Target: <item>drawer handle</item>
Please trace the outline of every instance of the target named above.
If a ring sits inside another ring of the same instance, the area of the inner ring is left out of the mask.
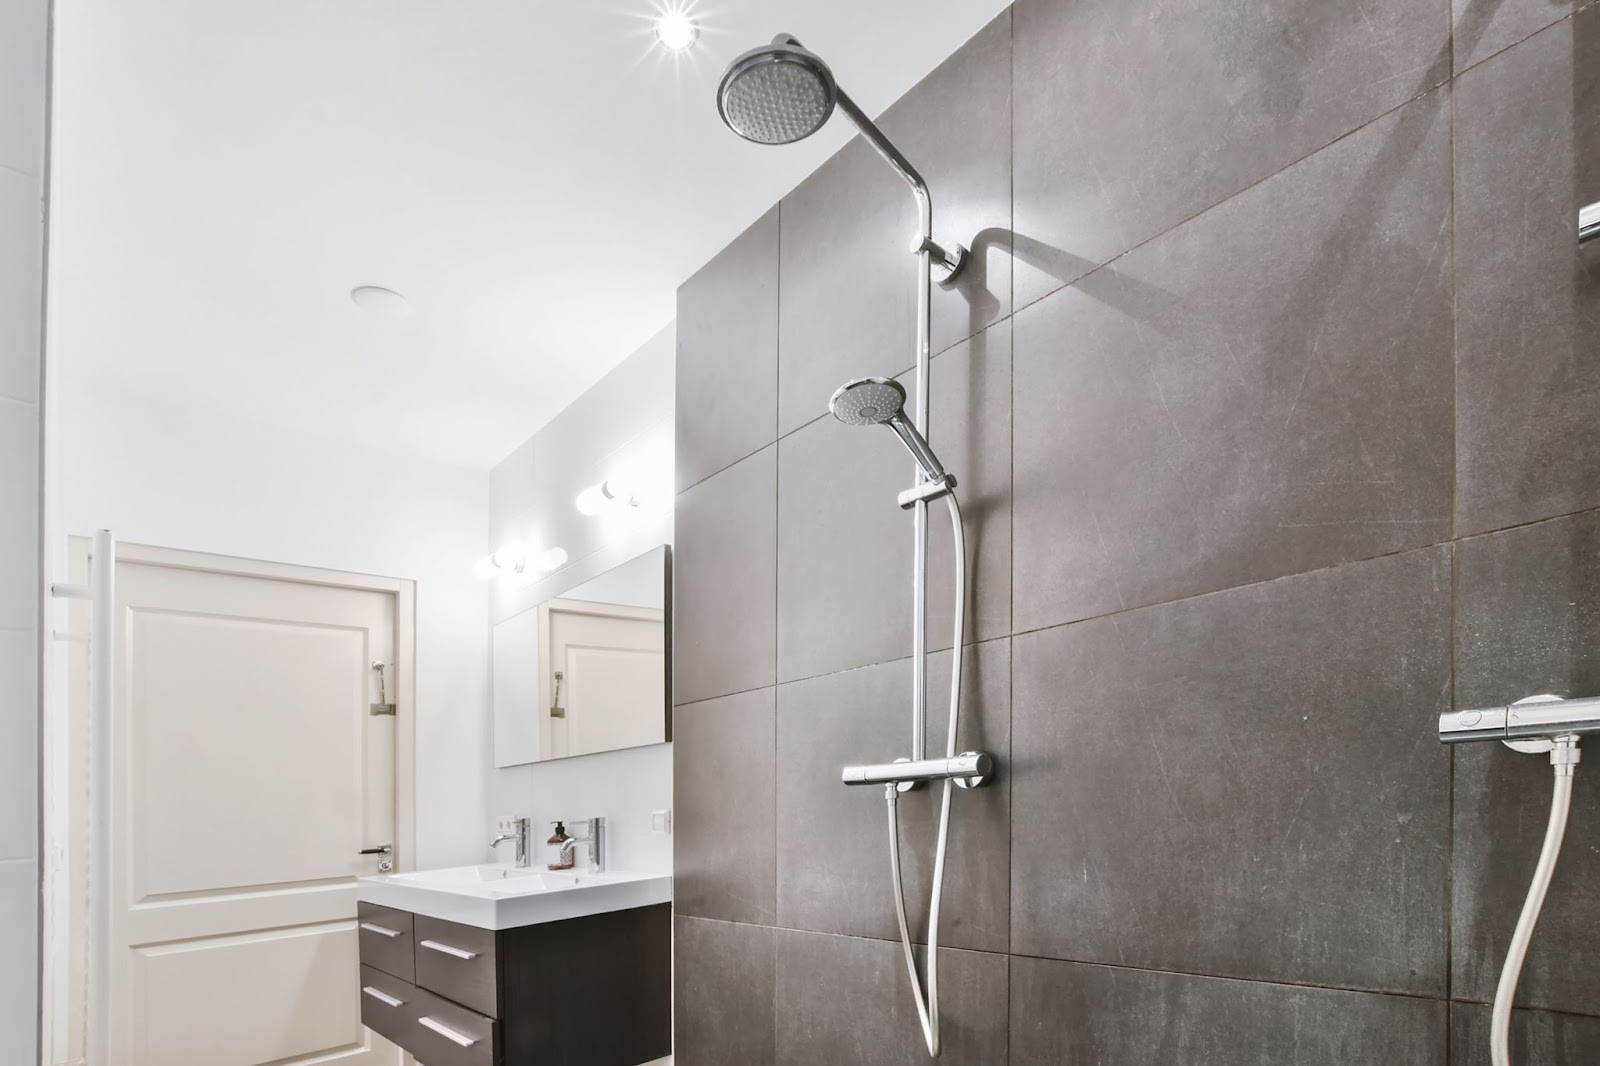
[[[472,1046],[479,1041],[456,1031],[429,1017],[423,1016],[418,1019],[419,1024],[437,1033],[463,1048]]]
[[[368,922],[363,922],[359,924],[361,929],[381,935],[388,938],[396,938],[402,935],[401,931],[396,930],[372,923]]]
[[[430,940],[421,940],[420,946],[464,960],[470,960],[478,957],[478,953],[468,951],[445,944]]]
[[[364,986],[361,991],[367,995],[392,1008],[397,1008],[403,1005],[404,1001],[396,998],[385,993],[380,990],[370,986]]]

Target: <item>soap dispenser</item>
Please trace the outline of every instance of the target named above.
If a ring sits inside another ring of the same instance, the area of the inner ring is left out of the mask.
[[[549,870],[569,870],[574,868],[575,862],[575,842],[566,831],[563,822],[557,821],[552,823],[554,827],[554,832],[547,844],[560,847],[558,861],[547,866]]]

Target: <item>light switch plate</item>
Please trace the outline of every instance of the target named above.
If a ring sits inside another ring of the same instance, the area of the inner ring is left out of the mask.
[[[661,834],[670,834],[672,830],[672,818],[670,810],[651,811],[651,832]]]

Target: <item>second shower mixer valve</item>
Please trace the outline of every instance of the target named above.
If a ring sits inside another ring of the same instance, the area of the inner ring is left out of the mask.
[[[1516,751],[1533,754],[1548,754],[1553,771],[1554,785],[1550,814],[1543,845],[1520,916],[1507,950],[1491,1013],[1490,1048],[1493,1066],[1511,1066],[1511,1010],[1527,953],[1557,865],[1572,804],[1575,774],[1581,758],[1579,743],[1582,736],[1600,733],[1600,698],[1565,699],[1547,694],[1530,696],[1509,705],[1443,712],[1439,722],[1440,740],[1446,743],[1497,741]]]

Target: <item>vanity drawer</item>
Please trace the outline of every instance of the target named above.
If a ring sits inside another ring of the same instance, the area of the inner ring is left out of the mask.
[[[362,1024],[393,1042],[399,1043],[410,1033],[409,1011],[414,1007],[417,990],[409,983],[368,965],[362,965],[360,969],[361,990],[360,1011]]]
[[[408,982],[414,981],[413,916],[410,912],[395,910],[364,902],[358,902],[358,924],[360,960],[363,965],[370,966]]]
[[[415,983],[425,989],[491,1017],[500,1017],[498,971],[496,957],[496,934],[492,931],[457,924],[416,914],[414,932],[416,941],[415,960]]]
[[[408,1031],[394,1041],[413,1055],[418,1063],[428,1066],[498,1066],[500,1059],[500,1023],[418,988],[413,999],[407,1006],[406,1016]]]

